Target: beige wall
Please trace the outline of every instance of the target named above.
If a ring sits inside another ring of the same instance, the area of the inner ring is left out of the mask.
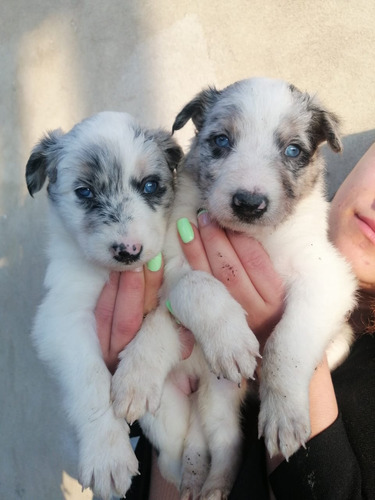
[[[60,127],[66,130],[83,117],[103,109],[128,110],[148,126],[162,125],[169,128],[181,106],[205,85],[214,84],[219,88],[244,77],[261,75],[285,78],[302,89],[318,93],[326,104],[342,117],[345,135],[345,152],[339,159],[327,156],[333,171],[329,180],[342,177],[374,138],[375,3],[371,0],[317,0],[313,2],[300,0],[173,0],[138,1],[100,0],[2,0],[0,8],[0,330],[2,345],[0,351],[0,498],[38,500],[91,498],[89,493],[81,494],[75,482],[75,442],[57,404],[56,387],[36,358],[29,341],[30,322],[42,294],[45,202],[43,194],[32,200],[27,194],[24,179],[24,168],[32,145],[48,129]],[[192,129],[177,134],[185,147]]]

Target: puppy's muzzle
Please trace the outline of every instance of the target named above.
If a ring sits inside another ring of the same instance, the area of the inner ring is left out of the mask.
[[[139,260],[142,252],[142,245],[139,243],[126,243],[120,242],[122,243],[115,243],[111,246],[111,250],[114,258],[118,262],[126,264],[130,264]]]
[[[246,190],[239,190],[233,195],[231,207],[235,215],[241,220],[245,222],[251,222],[256,219],[258,219],[267,211],[269,203],[268,197],[262,193],[245,191]]]

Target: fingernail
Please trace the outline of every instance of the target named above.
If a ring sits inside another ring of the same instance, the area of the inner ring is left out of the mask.
[[[143,271],[143,267],[141,266],[142,267],[137,267],[130,270],[128,271],[133,272],[141,272]]]
[[[166,306],[170,313],[173,315],[173,312],[170,301],[168,299],[166,302]]]
[[[211,223],[211,220],[208,211],[204,209],[202,209],[198,212],[197,216],[198,222],[199,227],[203,227]]]
[[[173,317],[178,325],[180,325],[181,324],[179,320],[176,318],[175,317],[172,309],[171,304],[169,300],[167,300],[165,304],[166,304],[166,306],[170,313]]]
[[[194,238],[194,232],[192,227],[188,219],[186,218],[182,218],[177,221],[177,228],[180,236],[183,243],[187,243],[191,242]]]
[[[155,272],[160,270],[162,263],[162,255],[163,254],[159,253],[147,263],[147,268],[151,271]]]

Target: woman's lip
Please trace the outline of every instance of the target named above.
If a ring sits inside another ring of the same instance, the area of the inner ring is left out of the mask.
[[[358,214],[356,214],[356,218],[358,222],[358,224],[360,228],[364,234],[369,240],[375,244],[375,220],[366,217]]]

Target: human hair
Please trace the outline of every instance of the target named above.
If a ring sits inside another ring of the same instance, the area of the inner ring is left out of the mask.
[[[363,290],[360,290],[357,292],[358,304],[356,308],[350,316],[349,321],[354,331],[357,336],[363,334],[375,334],[375,297]]]

